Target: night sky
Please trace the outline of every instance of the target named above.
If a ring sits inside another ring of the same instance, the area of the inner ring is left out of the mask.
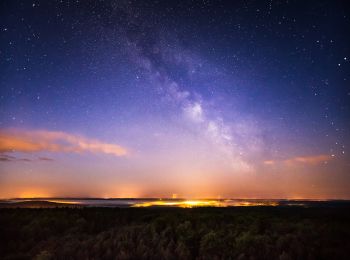
[[[272,1],[111,1],[52,1],[29,1],[4,0],[0,5],[0,197],[170,197],[174,194],[188,198],[281,198],[350,199],[350,4],[345,1]]]

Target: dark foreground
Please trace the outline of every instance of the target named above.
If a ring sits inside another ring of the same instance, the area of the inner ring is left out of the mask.
[[[44,208],[35,209],[21,208],[16,209],[6,208],[0,209],[0,234],[1,240],[0,259],[191,259],[331,259],[350,259],[350,207],[320,208],[282,207],[236,207],[234,208],[195,208],[191,209],[171,208]]]

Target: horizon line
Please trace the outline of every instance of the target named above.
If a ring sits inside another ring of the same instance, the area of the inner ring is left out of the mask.
[[[90,199],[91,200],[133,200],[141,199],[148,200],[281,200],[308,201],[346,201],[350,200],[350,198],[249,198],[245,197],[239,198],[191,198],[180,197],[178,198],[164,197],[107,197],[109,198],[101,197],[12,197],[10,198],[0,198],[0,200],[20,200],[18,199],[27,200],[36,200],[59,199],[66,200],[70,199],[86,200]]]

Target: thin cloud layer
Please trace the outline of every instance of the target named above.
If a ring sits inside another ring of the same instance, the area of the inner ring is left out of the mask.
[[[16,157],[14,156],[2,153],[0,153],[0,162],[53,162],[54,160],[54,159],[46,157],[31,158],[32,159],[26,158]]]
[[[304,156],[296,157],[283,161],[287,164],[290,164],[301,163],[315,165],[322,163],[324,163],[332,159],[332,157],[328,155],[315,155],[313,156]]]
[[[287,159],[283,160],[265,160],[264,163],[265,165],[269,165],[283,164],[291,166],[294,165],[301,164],[316,165],[321,163],[325,163],[333,159],[333,157],[329,155],[324,155],[320,154],[322,155],[304,156],[300,156]]]
[[[42,130],[5,129],[0,129],[0,153],[11,152],[23,152],[27,153],[44,151],[53,152],[80,153],[86,152],[111,154],[115,156],[124,156],[127,154],[127,150],[123,147],[115,144],[105,143],[98,140],[83,137],[63,132]]]

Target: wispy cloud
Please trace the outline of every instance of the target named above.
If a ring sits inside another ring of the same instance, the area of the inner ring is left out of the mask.
[[[310,164],[314,165],[326,162],[332,159],[333,158],[329,155],[315,155],[311,156],[303,156],[291,158],[284,161],[286,164],[290,164],[292,165],[298,163]]]
[[[17,160],[17,159],[16,157],[4,154],[0,154],[0,161],[3,162],[8,162]]]
[[[57,152],[80,153],[84,152],[99,153],[111,154],[115,156],[124,156],[127,154],[127,150],[123,147],[115,144],[105,143],[98,140],[75,135],[63,132],[42,130],[5,129],[0,129],[0,153],[11,152],[22,152],[27,153],[47,151],[50,152]]]
[[[25,162],[32,162],[32,159],[24,158],[20,158],[13,156],[5,154],[0,154],[0,162],[16,162],[20,161]]]
[[[41,161],[51,162],[55,160],[54,159],[46,157],[38,157],[38,160]]]
[[[266,165],[274,165],[276,162],[277,161],[271,160],[265,160],[263,163]]]
[[[322,163],[326,163],[331,160],[333,159],[333,157],[329,155],[321,154],[322,155],[302,156],[294,157],[282,160],[265,160],[263,163],[266,165],[271,165],[282,164],[290,166],[301,164],[314,165],[320,164]]]
[[[43,162],[51,162],[55,161],[54,159],[46,157],[31,158],[32,159],[26,158],[18,157],[2,153],[0,153],[0,162],[38,162],[42,161]]]

